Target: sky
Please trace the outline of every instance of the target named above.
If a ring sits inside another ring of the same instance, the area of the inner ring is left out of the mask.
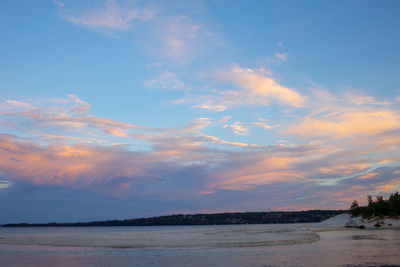
[[[27,222],[68,222],[134,218],[174,214],[280,210],[347,209],[354,199],[364,204],[367,195],[388,195],[400,189],[400,1],[312,1],[242,1],[238,0],[178,1],[128,1],[120,0],[84,1],[55,0],[23,1],[4,0],[0,5],[0,223]]]

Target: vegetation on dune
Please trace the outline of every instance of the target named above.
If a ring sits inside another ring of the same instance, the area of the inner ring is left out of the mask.
[[[357,217],[361,215],[364,218],[371,218],[377,216],[377,217],[392,216],[400,216],[400,196],[398,192],[397,192],[390,195],[390,197],[386,199],[381,196],[377,196],[375,201],[371,196],[367,196],[368,202],[368,206],[360,206],[356,200],[353,201],[350,208],[350,212],[352,217]]]

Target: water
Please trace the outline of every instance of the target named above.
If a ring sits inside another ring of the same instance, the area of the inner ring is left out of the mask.
[[[313,228],[321,228],[314,224],[292,224],[290,225],[251,225],[229,226],[185,226],[163,227],[94,227],[84,228],[76,227],[50,228],[0,228],[0,266],[343,266],[352,265],[365,266],[400,265],[400,229],[383,229],[323,231],[316,234],[309,230]],[[40,243],[43,242],[52,245],[20,245],[24,243]],[[272,242],[260,243],[254,241],[266,238]],[[68,242],[67,246],[60,246],[60,242]],[[138,242],[141,246],[131,246]],[[3,244],[13,242],[17,244]],[[214,244],[218,241],[219,245]]]

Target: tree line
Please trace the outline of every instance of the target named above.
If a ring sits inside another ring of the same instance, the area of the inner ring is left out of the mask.
[[[356,200],[353,201],[350,208],[350,212],[352,217],[357,217],[361,215],[364,218],[371,218],[377,216],[377,217],[392,216],[400,216],[400,196],[398,192],[391,194],[389,198],[385,198],[381,196],[377,196],[374,201],[371,196],[367,197],[368,202],[368,206],[360,206]]]
[[[32,224],[28,223],[10,224],[3,225],[3,227],[32,227],[55,226],[147,226],[170,225],[211,225],[215,224],[219,225],[228,224],[264,224],[287,223],[301,223],[320,222],[333,216],[348,212],[348,210],[311,210],[307,211],[298,211],[286,212],[282,211],[266,212],[243,212],[227,213],[205,214],[183,214],[144,218],[131,219],[87,222],[65,223],[46,223]]]

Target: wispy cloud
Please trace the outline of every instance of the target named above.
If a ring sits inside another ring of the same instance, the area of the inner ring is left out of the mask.
[[[199,41],[199,35],[201,30],[200,26],[191,21],[188,17],[184,16],[179,16],[175,17],[170,17],[165,19],[164,23],[158,25],[155,29],[154,34],[161,44],[160,48],[161,50],[162,56],[173,59],[175,61],[182,63],[195,55],[191,54],[196,51],[192,50],[197,46],[196,42]],[[154,53],[158,54],[157,52]]]
[[[253,122],[252,124],[262,128],[266,130],[271,130],[273,127],[267,122],[268,121],[262,118],[259,118],[257,122]]]
[[[94,130],[99,129],[104,133],[121,137],[127,136],[127,131],[131,129],[144,129],[137,125],[115,121],[110,119],[96,117],[88,114],[91,105],[83,101],[76,96],[68,94],[68,99],[55,99],[46,102],[41,105],[36,105],[32,103],[11,100],[7,100],[0,105],[0,123],[21,130],[29,132],[41,129],[45,131],[49,131],[49,129],[57,130],[57,129],[69,131],[79,130],[84,131],[90,129]],[[58,106],[52,106],[48,107],[49,102],[57,102]],[[11,122],[8,118],[14,118]]]
[[[180,80],[178,78],[177,74],[169,72],[166,71],[157,77],[151,80],[145,82],[146,87],[155,88],[169,90],[183,90],[187,88],[187,86]]]
[[[175,14],[157,18],[151,27],[149,34],[145,43],[147,51],[155,58],[159,60],[165,60],[182,65],[187,63],[204,54],[204,52],[211,49],[215,46],[216,40],[215,35],[210,33],[210,30],[205,27],[202,23],[186,15]]]
[[[287,53],[275,53],[275,56],[279,59],[283,61],[287,61],[289,56]]]
[[[225,116],[221,118],[218,122],[223,124],[229,121],[232,117],[233,116]]]
[[[287,133],[294,134],[306,138],[321,138],[340,139],[352,137],[358,137],[377,136],[377,135],[400,130],[400,115],[398,110],[390,108],[387,102],[381,102],[375,101],[372,97],[368,97],[350,94],[345,94],[346,97],[339,101],[338,98],[329,97],[329,104],[325,105],[318,104],[314,106],[310,115],[301,118],[299,123],[291,126],[287,129]],[[318,103],[324,103],[327,94],[318,93],[314,101]]]
[[[76,25],[90,29],[96,29],[111,36],[115,36],[119,32],[125,32],[132,38],[136,39],[135,43],[153,57],[158,62],[162,61],[181,65],[186,64],[206,51],[215,45],[216,35],[208,28],[198,20],[196,20],[188,15],[178,13],[167,5],[137,1],[126,1],[106,0],[97,6],[85,7],[79,4],[77,8],[72,8],[68,5],[60,1],[54,1],[58,8],[62,18]]]
[[[263,105],[267,105],[274,101],[280,104],[300,108],[305,106],[306,98],[293,89],[281,85],[271,77],[267,76],[263,69],[247,69],[236,67],[229,73],[225,74],[222,78],[238,86],[242,89],[242,96],[247,97],[248,104]]]
[[[61,1],[57,0],[53,0],[53,3],[59,7],[59,8],[63,8],[64,7],[64,3]]]
[[[194,105],[193,108],[202,109],[218,112],[219,112],[223,111],[227,109],[227,107],[223,105],[213,104],[204,103],[202,104]]]
[[[12,186],[12,183],[10,181],[4,180],[0,180],[0,190],[8,188]]]
[[[230,129],[234,134],[239,135],[247,135],[249,132],[248,127],[246,126],[241,122],[236,122],[232,124],[227,124],[223,126],[223,128]]]
[[[274,78],[270,77],[269,72],[263,69],[247,69],[235,67],[230,70],[219,72],[219,79],[222,84],[231,84],[238,88],[234,90],[222,89],[217,89],[210,90],[207,94],[190,96],[176,101],[175,103],[181,103],[194,104],[193,107],[197,108],[210,109],[213,107],[220,107],[212,109],[216,111],[223,111],[229,108],[247,106],[269,106],[273,104],[295,108],[302,108],[306,106],[307,102],[307,97],[301,94],[294,89],[286,87],[278,83]]]
[[[235,142],[223,140],[217,137],[209,135],[203,135],[202,137],[208,142],[214,143],[215,144],[232,146],[237,147],[261,147],[255,144],[250,144],[239,142]]]
[[[78,10],[69,10],[61,1],[54,1],[62,10],[61,14],[63,18],[77,25],[90,28],[101,28],[109,30],[123,31],[130,29],[135,21],[146,21],[151,19],[154,15],[154,11],[147,8],[129,5],[121,6],[114,0],[106,0],[102,6],[94,8]]]

